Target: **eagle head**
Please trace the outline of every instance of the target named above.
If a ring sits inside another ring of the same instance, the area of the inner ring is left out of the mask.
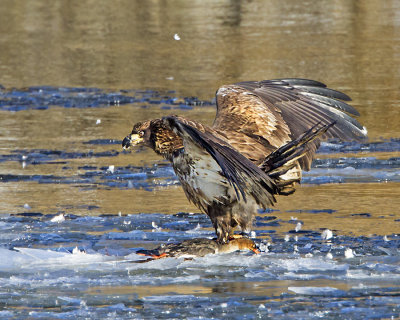
[[[147,121],[139,122],[134,125],[131,133],[124,138],[122,144],[123,149],[128,149],[133,145],[141,145],[139,144],[147,145],[149,146],[151,134],[151,122],[153,122],[149,120]]]
[[[131,133],[123,139],[122,144],[123,149],[128,149],[132,146],[139,145],[143,145],[152,148],[157,153],[167,158],[169,158],[177,149],[182,148],[182,139],[175,134],[162,119],[155,119],[136,123],[133,128]]]

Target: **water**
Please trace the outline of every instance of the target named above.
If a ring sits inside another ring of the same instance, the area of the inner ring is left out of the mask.
[[[9,319],[100,319],[242,318],[301,319],[387,319],[400,317],[400,189],[399,80],[399,3],[294,1],[274,3],[259,1],[161,2],[123,1],[116,4],[86,1],[54,2],[3,1],[0,5],[0,12],[7,12],[0,20],[0,270],[0,318]],[[144,148],[122,152],[121,141],[135,122],[170,114],[178,114],[210,124],[215,114],[213,93],[220,85],[245,80],[270,79],[280,77],[307,77],[325,82],[332,88],[344,91],[354,99],[353,104],[360,112],[360,122],[368,128],[369,140],[364,143],[332,141],[323,144],[310,172],[305,173],[301,187],[290,197],[279,197],[277,205],[256,217],[253,237],[263,253],[240,252],[208,256],[191,260],[168,258],[145,263],[137,250],[155,248],[162,243],[215,236],[210,221],[187,201],[169,163]]]
[[[311,318],[383,318],[397,317],[400,311],[400,260],[399,251],[400,239],[399,235],[366,237],[346,236],[335,233],[328,237],[320,230],[303,230],[294,233],[294,220],[272,219],[270,213],[260,215],[255,224],[269,230],[280,224],[289,224],[292,229],[285,238],[271,229],[266,240],[260,240],[265,234],[258,232],[258,243],[263,252],[259,255],[246,252],[208,256],[190,261],[182,259],[168,258],[145,263],[137,263],[144,258],[134,253],[139,249],[152,247],[162,243],[198,237],[212,237],[211,225],[204,215],[181,213],[172,215],[158,214],[137,214],[121,216],[80,216],[68,214],[54,216],[26,212],[2,217],[0,221],[2,243],[0,269],[2,284],[0,291],[0,301],[5,308],[2,315],[20,318],[52,318],[73,319],[77,317],[148,318],[217,317],[241,318],[245,314],[249,317],[282,317],[286,319]]]

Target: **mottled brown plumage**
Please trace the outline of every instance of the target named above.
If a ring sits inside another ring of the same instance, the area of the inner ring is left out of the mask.
[[[151,148],[158,154],[171,161],[172,161],[172,157],[175,151],[183,147],[183,142],[181,138],[172,132],[172,130],[168,127],[159,119],[155,119],[137,123],[133,126],[132,134],[139,134],[143,138],[142,143],[146,146]]]
[[[223,86],[216,92],[217,112],[215,120],[211,127],[182,117],[174,116],[151,120],[136,124],[131,133],[122,141],[125,148],[133,144],[144,144],[172,162],[173,167],[189,200],[209,216],[215,228],[219,243],[226,243],[237,225],[245,232],[250,230],[252,220],[258,207],[266,208],[275,202],[275,194],[292,194],[296,183],[301,179],[301,170],[309,170],[313,157],[321,139],[334,138],[346,140],[364,138],[367,132],[358,122],[349,115],[358,115],[357,111],[345,102],[351,99],[347,95],[327,88],[324,84],[312,80],[298,79],[281,79],[256,82],[245,82]]]
[[[253,240],[246,238],[232,239],[228,244],[221,244],[212,239],[198,238],[186,240],[179,243],[175,243],[163,244],[156,249],[148,250],[140,250],[136,252],[137,254],[152,257],[152,259],[157,259],[167,257],[181,257],[189,259],[197,257],[203,257],[210,254],[229,253],[240,250],[245,251],[252,251],[257,254],[260,253]]]

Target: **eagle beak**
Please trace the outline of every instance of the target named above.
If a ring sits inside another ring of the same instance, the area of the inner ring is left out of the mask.
[[[129,149],[132,145],[136,145],[142,142],[143,140],[144,139],[140,137],[139,134],[130,134],[124,138],[122,142],[122,146],[124,150]]]

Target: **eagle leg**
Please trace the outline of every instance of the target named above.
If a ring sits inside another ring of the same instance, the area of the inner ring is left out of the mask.
[[[229,242],[230,235],[233,233],[232,221],[231,212],[224,207],[225,206],[217,205],[211,206],[211,205],[207,207],[207,213],[214,227],[217,236],[217,240],[216,240],[218,244],[225,244]]]
[[[233,231],[229,223],[226,223],[222,218],[220,219],[216,219],[215,224],[213,220],[213,222],[217,237],[217,240],[216,240],[218,244],[227,244],[231,238],[231,236],[233,233]]]
[[[219,227],[221,226],[216,226],[215,228],[217,236],[217,240],[216,240],[218,244],[226,244],[228,243],[230,238],[230,235],[229,231],[224,231],[224,230]]]

